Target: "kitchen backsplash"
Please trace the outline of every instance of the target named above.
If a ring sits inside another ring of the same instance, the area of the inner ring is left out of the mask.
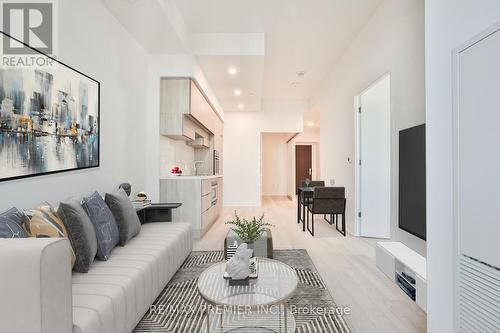
[[[182,169],[184,175],[194,175],[194,165],[195,159],[194,148],[187,146],[184,141],[178,141],[170,139],[164,136],[160,136],[160,176],[162,177],[170,175],[172,168],[176,166]]]

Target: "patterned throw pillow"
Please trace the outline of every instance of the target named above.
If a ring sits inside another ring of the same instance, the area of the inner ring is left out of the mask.
[[[25,213],[29,218],[26,224],[27,233],[32,237],[41,238],[68,238],[68,233],[62,221],[53,208],[49,203],[44,202],[35,208],[29,210],[25,210]],[[76,257],[72,246],[70,246],[71,254],[71,264],[74,268]]]
[[[0,214],[0,238],[26,238],[29,236],[24,228],[27,220],[28,220],[27,216],[16,208],[12,208]]]
[[[119,243],[119,233],[117,225],[113,215],[111,211],[103,199],[98,192],[94,192],[91,196],[84,198],[82,205],[94,226],[97,239],[97,257],[102,260],[108,260],[112,249]]]
[[[105,202],[109,207],[113,214],[119,230],[119,244],[123,246],[132,238],[141,232],[141,224],[136,211],[125,191],[121,188],[113,193],[106,193],[105,198]]]

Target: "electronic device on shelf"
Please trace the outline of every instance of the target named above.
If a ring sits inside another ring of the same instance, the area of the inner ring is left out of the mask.
[[[404,276],[398,273],[396,273],[396,282],[399,287],[413,300],[415,301],[416,299],[416,290],[415,286],[410,283]],[[405,276],[407,276],[407,274],[403,273]]]
[[[404,272],[402,272],[401,275],[409,282],[413,285],[415,285],[416,282],[415,279]]]

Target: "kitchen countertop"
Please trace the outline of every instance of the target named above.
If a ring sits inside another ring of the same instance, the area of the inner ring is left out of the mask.
[[[163,179],[177,179],[181,180],[183,179],[188,180],[192,180],[201,179],[199,180],[210,179],[221,178],[224,176],[222,175],[212,175],[204,176],[186,175],[183,175],[179,176],[164,176],[160,178]]]

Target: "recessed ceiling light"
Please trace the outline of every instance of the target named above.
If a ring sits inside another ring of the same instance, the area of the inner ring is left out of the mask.
[[[239,96],[240,96],[242,92],[240,92],[242,91],[237,89],[235,90],[234,91],[234,95]]]
[[[228,73],[231,75],[236,75],[238,72],[236,68],[234,67],[229,67],[228,69]]]
[[[309,122],[308,121],[307,126],[311,127],[315,125],[314,122]]]
[[[303,71],[298,71],[297,70],[296,75],[300,77],[306,76],[305,75],[306,72],[302,70]]]
[[[239,104],[238,107],[238,109],[243,110],[241,109],[245,109],[243,108],[245,107],[244,104]]]

